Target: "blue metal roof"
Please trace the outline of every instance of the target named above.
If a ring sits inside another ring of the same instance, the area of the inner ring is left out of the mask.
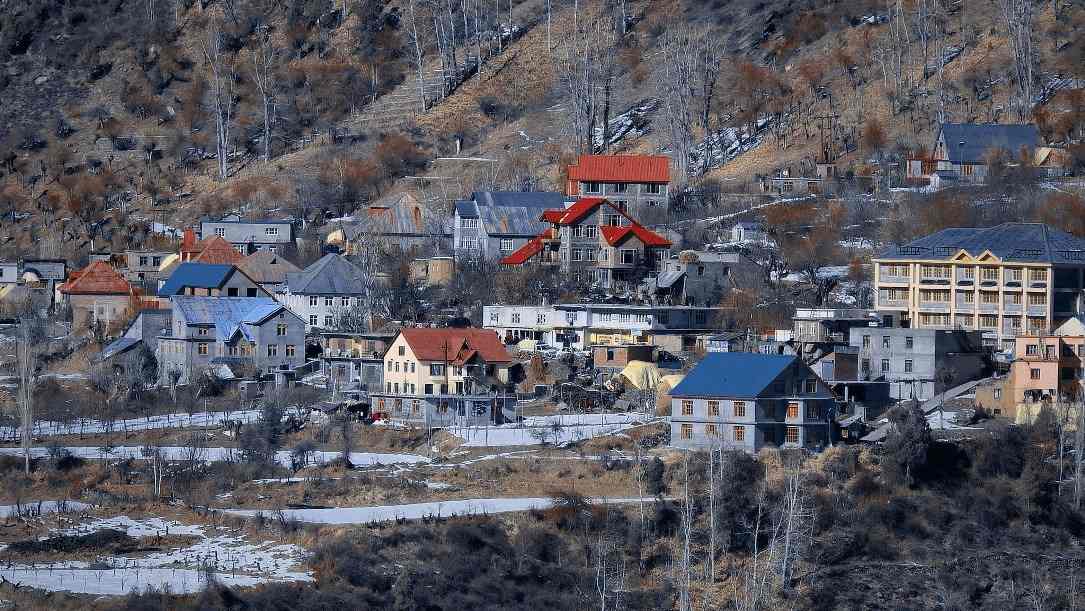
[[[768,355],[756,353],[736,352],[710,353],[669,393],[673,397],[726,397],[753,398],[758,396],[783,372],[798,359],[793,355]]]
[[[947,159],[954,163],[986,163],[987,157],[993,149],[1003,149],[1016,159],[1022,148],[1028,149],[1030,155],[1035,148],[1041,145],[1041,138],[1036,126],[1029,124],[972,124],[946,123],[941,126],[940,136],[945,142]]]
[[[1068,233],[1040,223],[1005,223],[989,228],[948,228],[903,245],[893,245],[881,251],[876,258],[896,260],[911,260],[950,259],[963,249],[975,258],[987,250],[1003,261],[1038,262],[1085,265],[1085,240]]]
[[[99,356],[99,360],[104,361],[122,353],[142,342],[141,339],[126,337],[120,337],[109,344],[102,350]]]
[[[219,288],[227,281],[234,268],[231,264],[210,264],[186,262],[178,266],[159,290],[157,296],[166,297],[180,294],[186,288],[197,288],[214,289]]]
[[[250,325],[258,324],[285,308],[282,304],[270,298],[258,297],[219,297],[178,295],[171,298],[171,302],[180,313],[187,325],[197,325],[214,326],[216,330],[216,338],[221,341],[231,340],[238,332],[250,340],[254,339]]]

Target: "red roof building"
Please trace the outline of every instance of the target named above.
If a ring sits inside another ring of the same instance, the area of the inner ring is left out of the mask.
[[[132,286],[124,277],[105,261],[96,261],[81,270],[71,272],[67,281],[56,288],[60,293],[68,295],[123,295],[127,296],[138,295],[139,291]]]
[[[453,365],[462,365],[477,357],[488,363],[507,363],[512,360],[507,351],[495,332],[491,330],[474,328],[402,328],[400,333],[418,361],[435,362],[446,362]]]
[[[180,253],[180,261],[213,264],[226,264],[233,265],[239,263],[245,256],[221,236],[214,236],[197,242],[193,229],[186,229],[183,235]]]
[[[667,208],[669,195],[670,171],[670,158],[663,156],[631,155],[581,155],[576,164],[569,165],[567,173],[566,194],[605,197],[620,207],[642,215],[646,208]]]

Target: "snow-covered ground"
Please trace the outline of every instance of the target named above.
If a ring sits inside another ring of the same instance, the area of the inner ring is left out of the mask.
[[[644,423],[652,419],[642,414],[581,414],[527,417],[522,424],[482,427],[450,427],[446,431],[465,440],[464,445],[470,447],[491,447],[540,445],[544,442],[559,445],[576,442],[594,437],[616,433],[635,425]]]
[[[113,421],[111,429],[113,432],[154,430],[177,428],[196,428],[221,427],[228,421],[237,421],[244,424],[256,421],[260,415],[260,411],[250,409],[225,412],[197,412],[192,414],[176,413]],[[61,435],[96,434],[110,432],[110,423],[98,420],[81,419],[68,422],[40,421],[34,423],[33,431],[34,437],[45,437]],[[0,427],[0,439],[17,440],[20,435],[21,427]]]
[[[167,461],[181,461],[193,458],[200,462],[229,461],[239,462],[243,459],[241,452],[238,448],[219,447],[191,448],[180,446],[163,446],[158,448]],[[144,448],[140,446],[119,446],[112,448],[104,448],[84,446],[69,446],[62,448],[74,456],[89,460],[141,459],[145,457]],[[412,464],[429,462],[428,458],[412,454],[352,452],[349,459],[356,466],[365,466],[396,464]],[[322,464],[333,460],[340,456],[340,452],[326,451],[315,451],[308,456],[308,464]],[[291,466],[291,451],[281,450],[276,453],[276,460],[284,466]],[[40,446],[31,448],[32,457],[41,458],[49,456],[50,448]],[[22,455],[22,448],[0,448],[0,455]]]
[[[428,517],[445,517],[516,512],[550,508],[553,504],[552,499],[541,497],[472,499],[382,506],[321,509],[299,509],[281,510],[284,517],[308,523],[331,524],[363,524],[399,520],[413,520]],[[226,510],[229,514],[248,517],[259,515],[279,515],[279,510]],[[654,500],[650,498],[602,498],[592,500],[597,503],[618,504]]]
[[[849,273],[849,266],[844,265],[842,266],[827,266],[818,268],[817,275],[819,279],[824,279],[833,278],[842,279],[847,277]],[[793,272],[786,274],[783,278],[784,281],[792,283],[803,282],[807,279],[805,274],[801,272]]]
[[[300,567],[306,552],[300,546],[270,542],[249,542],[236,530],[220,529],[209,535],[203,526],[187,525],[158,518],[138,519],[120,516],[102,519],[51,532],[51,536],[85,534],[105,529],[123,530],[133,537],[146,537],[171,534],[193,535],[201,538],[193,545],[136,557],[104,555],[96,557],[93,562],[72,561],[26,564],[9,564],[0,568],[0,576],[11,582],[44,590],[104,595],[123,595],[132,591],[168,587],[172,593],[189,593],[201,590],[205,584],[205,572],[210,571],[219,582],[233,586],[250,586],[271,582],[312,581],[312,575]]]

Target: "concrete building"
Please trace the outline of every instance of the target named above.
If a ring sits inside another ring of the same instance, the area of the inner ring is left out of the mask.
[[[264,220],[246,221],[235,215],[228,215],[219,220],[201,220],[198,238],[205,240],[216,236],[222,238],[244,256],[260,250],[268,250],[272,252],[282,252],[289,247],[293,247],[295,242],[293,222],[280,220]]]
[[[172,311],[172,323],[158,339],[157,355],[162,385],[169,385],[172,371],[180,376],[178,383],[184,384],[211,368],[226,365],[237,376],[250,372],[260,375],[296,369],[305,362],[305,330],[303,321],[284,306],[270,298],[254,297],[215,297],[182,295],[169,298]]]
[[[567,303],[548,306],[493,305],[483,307],[483,327],[496,331],[506,343],[530,339],[553,345],[583,350],[595,345],[649,344],[673,353],[696,350],[698,339],[715,328],[724,309],[713,307]]]
[[[305,321],[307,331],[315,328],[330,329],[336,324],[336,317],[357,306],[366,294],[365,272],[339,254],[328,254],[300,272],[287,274],[277,298]]]
[[[850,329],[849,343],[859,354],[858,380],[890,382],[890,395],[897,399],[929,400],[944,388],[938,373],[950,371],[954,374],[949,382],[950,387],[987,376],[990,372],[990,351],[983,346],[982,332],[916,328],[858,327]],[[844,379],[837,375],[835,379]]]
[[[625,345],[599,345],[592,348],[593,365],[596,370],[612,375],[621,371],[632,361],[655,362],[655,347],[647,344],[627,344]]]
[[[604,197],[612,201],[615,206],[636,216],[648,214],[665,213],[669,204],[670,158],[663,156],[629,155],[581,155],[576,164],[569,165],[567,173],[566,195],[584,197]]]
[[[666,303],[684,305],[717,305],[736,286],[732,273],[733,268],[741,263],[738,253],[721,253],[686,250],[671,256],[660,263],[657,273],[648,277],[645,281],[646,289],[652,297]]]
[[[383,387],[384,355],[395,334],[391,333],[363,333],[339,331],[326,331],[320,333],[322,352],[321,359],[322,371],[329,379],[330,384],[341,389],[354,389],[379,392]]]
[[[818,449],[829,446],[833,427],[832,416],[835,400],[828,386],[795,356],[766,355],[751,353],[709,353],[671,392],[671,444],[682,449],[699,449],[717,447],[732,448],[754,453],[764,447],[788,447]]]
[[[1046,333],[1062,322],[1085,311],[1085,240],[1042,224],[1032,223],[1005,223],[992,228],[958,228],[946,229],[904,245],[897,245],[884,249],[872,259],[875,267],[876,309],[889,324],[917,328],[979,330],[1001,349],[1012,349],[1015,335]]]
[[[149,250],[126,250],[122,255],[124,263],[123,274],[130,283],[153,283],[156,287],[158,282],[164,278],[161,272],[161,268],[166,259],[174,253],[169,251]]]
[[[454,207],[453,244],[456,259],[483,257],[492,260],[507,256],[547,229],[548,223],[542,219],[543,213],[549,210],[564,210],[565,198],[561,193],[553,192],[474,192],[470,199],[456,202]]]

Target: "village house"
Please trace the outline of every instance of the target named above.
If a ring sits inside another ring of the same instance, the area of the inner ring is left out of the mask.
[[[216,236],[222,238],[241,254],[247,255],[262,249],[280,254],[295,245],[294,225],[291,221],[279,220],[266,220],[246,221],[237,215],[228,215],[217,221],[205,219],[200,222],[199,237],[204,240]]]
[[[329,253],[302,271],[287,274],[277,297],[305,322],[307,330],[318,328],[331,330],[337,323],[337,318],[347,314],[350,309],[358,307],[361,299],[367,294],[365,272],[339,254]]]
[[[172,375],[179,375],[178,384],[185,384],[204,372],[225,365],[237,377],[250,370],[258,375],[296,369],[303,364],[305,355],[305,330],[303,321],[280,303],[266,297],[217,297],[181,295],[171,297],[172,323],[158,338],[157,358],[162,385],[169,385]]]
[[[362,252],[388,252],[395,248],[405,251],[418,250],[447,254],[451,252],[452,230],[452,219],[423,205],[411,193],[399,192],[382,198],[365,209],[357,211],[353,217],[332,223],[333,229],[325,236],[325,244],[344,254],[356,254]]]
[[[1085,240],[1040,223],[1004,223],[991,228],[949,228],[905,244],[890,246],[873,256],[876,297],[875,307],[887,326],[975,330],[984,332],[986,340],[1000,348],[1013,349],[1015,335],[1046,333],[1066,320],[1085,311]]]
[[[952,372],[953,376],[948,382],[951,387],[988,376],[991,368],[991,352],[983,344],[982,332],[947,329],[868,327],[855,327],[850,330],[849,344],[859,352],[859,380],[889,382],[891,396],[897,399],[927,401],[945,388],[939,377],[939,372]],[[835,379],[846,379],[836,375]]]
[[[61,298],[57,289],[68,277],[67,261],[60,259],[23,259],[16,262],[0,262],[0,302],[11,304],[22,301],[30,300],[38,307],[51,308]]]
[[[111,364],[116,368],[123,370],[126,356],[134,353],[141,347],[146,346],[153,355],[157,353],[158,340],[172,325],[172,308],[161,308],[159,309],[143,309],[132,320],[118,338],[106,345],[102,350],[97,359],[101,362]]]
[[[179,295],[246,297],[269,297],[273,296],[237,267],[230,265],[209,264],[186,262],[178,265],[158,289],[157,296],[163,298]]]
[[[72,311],[73,328],[83,328],[95,323],[106,325],[125,320],[131,315],[147,305],[141,297],[139,290],[133,287],[123,276],[107,263],[103,261],[97,261],[80,270],[71,272],[67,282],[59,285],[57,289],[63,299],[70,307]]]
[[[645,344],[620,344],[618,345],[599,345],[592,348],[593,369],[607,376],[611,376],[620,372],[632,361],[638,361],[652,363],[656,361],[654,346]]]
[[[664,156],[628,155],[581,155],[576,163],[567,168],[566,195],[580,197],[605,197],[620,209],[629,211],[636,216],[665,213],[669,205],[670,159]]]
[[[193,229],[189,228],[183,232],[181,246],[176,260],[164,262],[162,272],[168,275],[172,270],[171,266],[184,262],[189,262],[213,264],[235,264],[243,258],[243,254],[221,236],[214,235],[199,241]]]
[[[953,184],[960,183],[983,184],[987,179],[992,159],[997,156],[1003,156],[1011,164],[1018,163],[1023,159],[1033,160],[1042,143],[1040,131],[1032,124],[996,124],[946,123],[941,126],[928,158],[912,159],[907,161],[906,177],[910,179],[928,177],[938,173],[940,182],[948,180]]]
[[[795,356],[730,352],[708,354],[669,394],[671,398],[671,444],[682,449],[731,448],[754,453],[765,447],[820,449],[831,444],[835,399],[828,386]]]
[[[644,227],[610,201],[596,197],[584,197],[565,210],[547,210],[541,217],[552,226],[519,249],[501,259],[501,265],[516,266],[531,262],[558,266],[575,281],[594,282],[605,288],[617,288],[625,286],[633,290],[645,276],[658,269],[659,264],[667,255],[671,242],[662,236]]]
[[[170,251],[150,250],[127,250],[121,255],[124,262],[123,274],[130,283],[144,283],[155,286],[165,277],[162,273],[161,269],[167,258],[174,254]]]
[[[277,252],[265,249],[251,254],[236,263],[236,267],[258,285],[272,295],[281,290],[287,274],[301,272],[300,268]]]
[[[398,332],[384,355],[384,393],[370,393],[374,400],[374,413],[389,418],[431,427],[465,424],[502,423],[514,417],[516,401],[514,387],[522,373],[520,365],[512,360],[507,350],[493,331],[471,328],[403,328]]]
[[[735,223],[731,228],[730,243],[760,243],[765,241],[769,237],[762,223],[753,221],[742,221]]]
[[[395,333],[332,331],[320,332],[322,373],[328,377],[330,386],[341,389],[356,389],[366,391],[380,391],[383,387],[383,359],[388,346],[395,337]]]
[[[490,191],[472,193],[471,199],[454,202],[453,242],[455,257],[459,259],[480,257],[492,260],[509,255],[546,229],[549,224],[540,218],[546,210],[564,210],[564,195],[556,192],[523,192]]]
[[[653,299],[670,304],[683,305],[716,305],[736,286],[731,271],[741,262],[738,253],[721,253],[685,250],[661,262],[657,273],[646,278],[644,286]]]

